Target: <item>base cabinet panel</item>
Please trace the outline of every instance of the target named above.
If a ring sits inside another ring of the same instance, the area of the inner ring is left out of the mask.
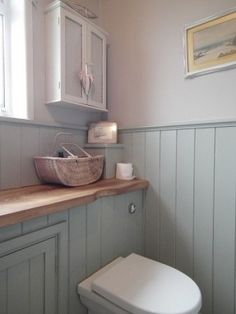
[[[4,306],[1,310],[1,314],[20,313],[55,313],[56,305],[56,262],[55,258],[56,252],[56,245],[55,238],[53,238],[17,251],[2,257],[0,260],[0,267],[2,282],[1,287],[3,291],[0,291],[0,303]],[[5,287],[7,287],[7,294],[3,292]]]
[[[143,255],[144,249],[144,226],[143,193],[139,191],[134,191],[123,195],[104,197],[86,205],[27,221],[8,227],[0,228],[0,314],[87,314],[87,310],[81,303],[77,291],[77,284],[108,263],[119,256],[125,256],[133,252]],[[134,214],[129,214],[129,206],[132,202],[137,206]]]
[[[60,265],[61,263],[59,249],[62,250],[60,238],[62,224],[47,229],[35,232],[1,243],[0,248],[1,253],[0,258],[0,314],[13,314],[17,313],[24,314],[50,314],[65,313],[60,310],[59,298],[62,296],[58,288],[59,278],[61,272]],[[67,295],[63,295],[64,300]],[[45,239],[45,237],[51,236]]]

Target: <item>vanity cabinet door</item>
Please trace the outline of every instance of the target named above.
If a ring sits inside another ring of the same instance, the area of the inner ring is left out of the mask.
[[[62,222],[22,235],[6,241],[0,242],[0,314],[63,314],[67,313],[68,295],[68,253],[67,248],[68,240],[67,221]]]
[[[56,314],[56,242],[55,237],[0,257],[0,313],[3,314],[19,313],[24,314]]]
[[[94,81],[88,98],[88,104],[94,107],[97,107],[101,109],[106,109],[106,38],[103,33],[102,33],[94,27],[90,25],[87,25],[87,63],[89,71],[93,76]]]

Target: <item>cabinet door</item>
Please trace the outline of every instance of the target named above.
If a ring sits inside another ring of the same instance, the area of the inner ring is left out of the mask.
[[[88,105],[102,109],[106,109],[106,37],[98,30],[90,25],[88,25],[87,28],[87,63],[89,71],[92,73],[94,80],[89,96]]]
[[[57,293],[56,284],[56,238],[51,238],[41,242],[0,257],[0,314],[7,314],[19,313],[23,314],[56,314],[57,310],[56,303],[56,297]]]
[[[78,104],[82,103],[86,103],[87,100],[83,92],[80,81],[80,73],[83,68],[85,62],[86,44],[86,29],[85,22],[78,16],[72,13],[62,9],[61,24],[61,48],[62,54],[61,58],[62,62],[61,85],[62,93],[62,101]]]

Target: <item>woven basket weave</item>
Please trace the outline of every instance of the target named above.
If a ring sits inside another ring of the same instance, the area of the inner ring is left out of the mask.
[[[101,177],[103,169],[104,160],[104,156],[100,155],[99,156],[89,157],[75,158],[41,157],[35,157],[34,160],[37,173],[41,181],[45,182],[50,183],[62,184],[68,186],[77,186],[84,185],[95,182]]]
[[[69,143],[65,143],[60,145],[61,149],[62,149],[70,156],[66,158],[54,157],[34,157],[34,161],[37,174],[41,181],[48,183],[62,184],[66,186],[77,186],[86,185],[94,182],[100,179],[103,170],[104,160],[104,156],[102,155],[92,156],[85,151],[79,146],[77,144]],[[74,146],[81,150],[85,156],[83,157],[79,157],[73,154],[65,146],[67,145]],[[57,138],[62,135],[69,135],[66,133],[58,133],[56,137]]]

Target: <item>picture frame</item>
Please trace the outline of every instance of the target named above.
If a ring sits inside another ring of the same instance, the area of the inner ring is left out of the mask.
[[[212,72],[224,70],[236,67],[236,8],[229,11],[205,19],[186,27],[184,32],[185,34],[185,70],[186,78],[191,78],[200,75],[204,75]]]
[[[117,142],[117,123],[113,122],[101,121],[102,122],[92,123],[90,124],[88,132],[88,143],[91,144],[116,144]]]

